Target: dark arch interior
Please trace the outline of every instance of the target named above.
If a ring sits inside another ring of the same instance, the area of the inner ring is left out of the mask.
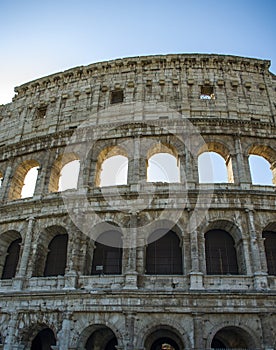
[[[107,274],[122,274],[122,255],[123,251],[122,246],[122,240],[120,232],[116,231],[107,231],[100,235],[95,243],[95,247],[93,256],[92,269],[91,274],[98,274],[102,273]],[[98,271],[97,266],[102,266],[103,270]]]
[[[249,336],[245,334],[247,333],[241,329],[234,327],[225,327],[216,333],[215,337],[213,339],[211,344],[211,348],[216,349],[233,349],[238,348],[247,349],[248,345],[246,339]]]
[[[86,343],[85,348],[87,350],[101,349],[102,350],[116,350],[117,341],[116,337],[112,331],[108,328],[107,327],[103,327],[93,332],[89,337]]]
[[[172,330],[165,328],[160,328],[151,333],[146,339],[144,346],[146,350],[181,350],[185,347],[181,340],[179,336]]]
[[[239,273],[238,268],[237,258],[235,246],[235,243],[231,235],[227,232],[223,230],[216,229],[207,232],[205,236],[206,263],[207,273],[211,275],[217,274],[221,275],[230,274],[234,275]]]
[[[182,251],[179,238],[175,232],[163,230],[159,229],[161,230],[157,230],[151,234],[148,241],[150,242],[147,247],[146,254],[146,274],[183,274],[182,261]]]
[[[52,330],[48,328],[45,328],[37,334],[35,338],[33,339],[31,347],[31,350],[52,350],[51,346],[54,345],[56,345],[56,342],[54,334]]]
[[[264,243],[266,256],[268,273],[270,275],[276,275],[276,232],[271,231],[267,231],[263,233],[263,238],[265,238]]]
[[[10,279],[14,277],[16,273],[17,265],[19,260],[20,248],[20,244],[22,240],[23,239],[19,238],[15,240],[9,245],[7,252],[7,255],[5,261],[2,274],[2,279]]]
[[[151,350],[180,350],[176,342],[171,339],[167,337],[163,337],[165,338],[160,338],[155,341],[152,345],[150,349]]]
[[[65,274],[65,270],[67,257],[67,249],[68,235],[66,234],[57,234],[51,241],[48,247],[49,251],[47,257],[45,266],[44,275],[45,277],[50,276],[54,276],[63,275]]]

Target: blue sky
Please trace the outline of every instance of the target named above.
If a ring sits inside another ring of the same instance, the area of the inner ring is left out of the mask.
[[[102,60],[141,55],[176,53],[210,53],[229,54],[268,59],[272,61],[271,71],[276,73],[276,49],[275,45],[276,23],[276,0],[233,0],[229,1],[221,0],[157,0],[141,0],[137,1],[125,0],[47,0],[0,0],[0,104],[10,102],[14,94],[14,87],[37,78],[80,65],[85,65]]]

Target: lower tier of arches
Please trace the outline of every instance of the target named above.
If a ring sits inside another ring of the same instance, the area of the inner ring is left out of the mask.
[[[276,344],[275,324],[276,320],[276,314],[270,311],[255,313],[253,309],[249,312],[239,312],[235,313],[227,312],[208,313],[198,307],[198,312],[174,312],[173,309],[166,311],[150,311],[142,308],[138,311],[133,308],[121,307],[120,311],[113,311],[105,305],[101,311],[73,311],[59,312],[55,307],[51,312],[30,310],[11,314],[0,314],[1,325],[0,330],[0,349],[7,350],[70,350],[174,350],[229,349],[268,350],[274,349]]]

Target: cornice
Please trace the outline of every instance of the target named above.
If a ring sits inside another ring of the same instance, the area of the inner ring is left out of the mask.
[[[205,68],[212,69],[224,69],[228,71],[239,71],[255,73],[265,73],[269,74],[270,61],[261,59],[242,57],[238,56],[211,54],[169,54],[167,55],[159,55],[145,56],[129,57],[94,63],[86,66],[79,66],[57,73],[31,81],[15,88],[16,95],[15,99],[23,97],[28,93],[33,93],[38,90],[44,90],[50,88],[63,86],[79,80],[83,80],[93,78],[99,78],[110,73],[138,72],[155,70],[172,69],[176,70],[185,69],[201,69]]]

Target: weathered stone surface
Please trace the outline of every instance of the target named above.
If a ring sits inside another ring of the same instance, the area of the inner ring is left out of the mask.
[[[85,349],[90,335],[94,349],[104,350],[112,337],[116,337],[118,350],[154,350],[158,338],[170,338],[175,349],[209,349],[215,338],[230,348],[276,349],[276,315],[275,310],[276,276],[268,273],[263,231],[276,232],[275,204],[276,164],[276,92],[276,78],[269,70],[269,61],[223,55],[178,54],[174,55],[127,58],[78,67],[19,86],[12,103],[0,107],[0,175],[3,179],[0,189],[1,212],[0,227],[0,271],[2,275],[9,246],[14,239],[22,238],[17,268],[13,278],[0,280],[0,335],[3,349],[29,349],[38,332],[46,328],[52,329],[56,340],[55,349]],[[182,274],[146,274],[146,256],[149,234],[160,228],[174,229],[179,238],[182,257]],[[238,274],[207,274],[205,245],[205,233],[211,230],[224,230],[232,236],[237,254]],[[105,230],[108,221],[123,234],[122,274],[90,275],[97,239]],[[180,183],[147,183],[147,167],[150,156],[158,153],[169,153],[177,159],[180,175]],[[218,152],[226,161],[229,183],[199,184],[197,158],[204,151]],[[43,277],[50,241],[60,232],[68,234],[68,248],[64,275]],[[128,174],[127,185],[99,187],[102,162],[113,154],[128,157]],[[252,185],[248,159],[250,154],[262,155],[271,165],[273,181],[270,186]],[[58,181],[62,167],[74,159],[80,159],[80,171],[77,189],[58,192]],[[25,199],[19,198],[25,175],[32,166],[40,166],[34,196]]]

